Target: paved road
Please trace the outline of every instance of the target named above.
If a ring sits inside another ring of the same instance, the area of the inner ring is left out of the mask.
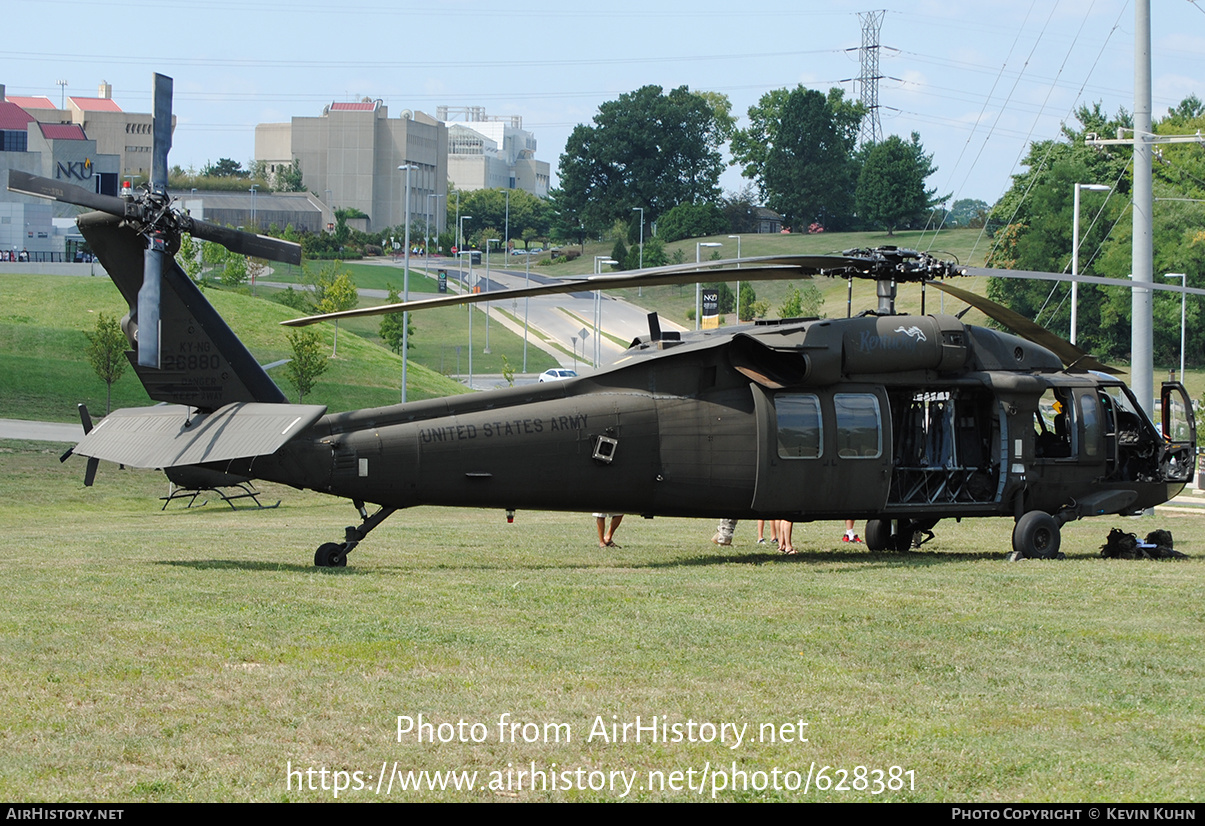
[[[56,442],[76,443],[83,438],[83,427],[79,424],[70,424],[8,419],[0,419],[0,438],[26,440]]]
[[[530,328],[537,330],[569,351],[577,353],[577,358],[542,343],[537,336],[531,335],[528,341],[550,353],[565,367],[575,367],[581,372],[588,372],[595,359],[594,336],[595,293],[586,291],[573,293],[491,303],[491,307],[500,307],[521,320],[516,324],[507,322],[500,313],[491,313],[491,323],[504,323],[519,335],[523,333],[522,319],[526,308]],[[632,339],[648,333],[647,310],[603,293],[600,298],[601,308],[601,364],[606,365],[621,354]],[[492,267],[486,280],[484,265],[477,265],[471,269],[482,291],[495,291],[527,286],[527,273],[523,270]],[[462,276],[467,278],[469,268],[458,269],[456,261],[432,259],[430,269],[446,268],[453,290]],[[560,280],[532,271],[530,285],[554,283]],[[661,319],[662,329],[683,332],[685,328],[667,319]],[[423,259],[411,258],[412,272],[423,272]],[[384,291],[360,290],[365,297],[385,298]],[[475,341],[480,335],[483,347],[484,328],[474,331]],[[484,313],[486,305],[478,304],[478,310]],[[381,261],[382,266],[396,266],[390,262]],[[581,332],[584,328],[588,333],[584,342]]]

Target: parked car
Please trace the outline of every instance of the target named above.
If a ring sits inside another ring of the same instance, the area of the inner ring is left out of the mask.
[[[564,380],[577,377],[578,374],[574,370],[561,368],[555,368],[544,371],[539,377],[537,382],[541,383]]]

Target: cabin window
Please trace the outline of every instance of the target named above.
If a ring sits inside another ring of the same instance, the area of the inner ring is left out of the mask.
[[[1095,457],[1099,455],[1102,436],[1102,429],[1099,410],[1095,394],[1086,393],[1080,396],[1080,407],[1084,438],[1084,456],[1089,457]]]
[[[1077,447],[1074,417],[1075,409],[1071,402],[1071,391],[1051,388],[1040,398],[1035,418],[1035,452],[1038,459],[1069,458],[1075,455]]]
[[[882,454],[882,432],[880,411],[878,399],[872,394],[835,394],[834,399],[838,445],[838,455],[843,458],[879,458]]]
[[[812,394],[779,394],[774,399],[778,430],[778,454],[780,458],[800,459],[819,458],[822,454],[822,428],[819,398]]]

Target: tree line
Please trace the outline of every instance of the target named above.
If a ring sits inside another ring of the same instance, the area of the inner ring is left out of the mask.
[[[1075,183],[1109,187],[1107,192],[1081,191],[1079,273],[1128,280],[1132,267],[1131,193],[1133,186],[1132,148],[1126,144],[1095,148],[1084,143],[1087,132],[1109,137],[1133,126],[1132,116],[1124,109],[1108,116],[1099,103],[1080,107],[1075,115],[1079,126],[1065,126],[1060,138],[1033,142],[1011,186],[986,216],[990,239],[989,266],[1070,273],[1073,244]],[[1187,273],[1187,286],[1205,287],[1205,146],[1187,143],[1161,146],[1154,165],[1154,278],[1164,282],[1166,273]],[[1131,290],[1080,285],[1076,344],[1103,359],[1129,360],[1131,341]],[[1010,279],[992,279],[988,295],[1064,337],[1070,337],[1070,286]],[[1179,362],[1181,296],[1157,290],[1153,297],[1155,361],[1165,365]],[[1205,127],[1205,104],[1192,95],[1153,123],[1156,134],[1194,134]],[[1201,324],[1200,302],[1191,299],[1186,303],[1187,363],[1199,364],[1205,351],[1205,328]]]
[[[744,232],[751,230],[756,207],[763,204],[783,217],[784,225],[795,230],[901,229],[922,225],[942,200],[924,183],[935,169],[916,132],[905,138],[891,136],[878,144],[856,147],[858,130],[865,112],[861,104],[846,100],[840,88],[825,93],[800,87],[769,91],[748,112],[749,126],[739,130],[726,95],[649,85],[601,105],[591,124],[579,124],[570,135],[559,165],[560,188],[552,193],[555,235],[579,239],[603,235],[620,225],[629,243],[635,241],[642,210],[648,239],[651,224],[657,224],[657,237],[666,242],[725,231]],[[721,193],[718,180],[725,167],[724,145],[751,185],[739,193]]]

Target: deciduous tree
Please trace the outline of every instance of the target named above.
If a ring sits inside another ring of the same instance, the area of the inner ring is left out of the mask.
[[[1118,127],[1131,123],[1125,111],[1110,119],[1098,107],[1081,107],[1077,113],[1082,129],[1064,128],[1064,140],[1035,142],[1024,160],[1025,171],[1013,176],[1013,185],[993,208],[988,221],[998,226],[987,260],[989,266],[1040,271],[1068,272],[1071,264],[1074,192],[1074,183],[1103,183],[1112,186],[1120,198],[1100,193],[1082,193],[1079,273],[1103,274],[1099,267],[1110,244],[1106,241],[1125,207],[1130,188],[1128,147],[1111,147],[1104,153],[1083,145],[1084,131],[1113,135]],[[1101,357],[1114,358],[1128,355],[1130,294],[1114,296],[1088,285],[1080,285],[1077,344]],[[992,279],[988,286],[988,296],[1064,337],[1070,337],[1068,287],[1052,288],[1050,284],[1018,279]],[[1124,274],[1129,272],[1129,254],[1127,246]]]
[[[844,100],[843,90],[834,87],[827,95],[800,86],[791,91],[782,89],[769,92],[749,112],[751,126],[734,134],[731,145],[734,163],[741,165],[743,174],[756,182],[769,207],[782,214],[789,225],[819,223],[831,229],[843,229],[853,221],[856,168],[853,153],[858,127],[865,110],[860,104]]]
[[[348,271],[344,269],[341,262],[336,261],[325,266],[320,270],[315,283],[316,310],[320,313],[330,313],[353,309],[358,305],[359,295],[353,279]],[[337,356],[337,338],[338,322],[336,319],[332,357]]]
[[[658,222],[658,235],[666,244],[683,239],[722,234],[727,230],[727,222],[720,207],[714,203],[682,203],[669,210]]]
[[[924,153],[918,133],[913,132],[909,143],[894,135],[866,149],[857,185],[856,198],[858,215],[863,221],[885,228],[890,237],[896,228],[909,227],[924,219],[933,207],[945,199],[935,199],[936,189],[926,189],[925,180],[936,171],[932,164],[932,155]]]
[[[98,314],[96,325],[93,332],[85,334],[89,342],[86,352],[88,360],[98,375],[106,384],[107,389],[106,416],[111,408],[111,387],[123,375],[128,362],[125,354],[129,344],[116,318],[102,313]]]
[[[807,318],[820,317],[824,301],[823,296],[815,285],[808,283],[802,289],[796,288],[788,295],[779,309],[779,318]]]
[[[181,233],[180,247],[176,255],[176,260],[191,280],[196,281],[199,276],[202,266],[200,255],[199,243],[195,241],[189,233]]]
[[[289,192],[305,192],[305,188],[299,160],[295,158],[290,165],[278,168],[275,174],[273,184],[278,191]]]
[[[328,366],[328,360],[324,354],[319,334],[310,328],[290,332],[287,336],[292,352],[292,358],[285,366],[286,377],[299,394],[298,403],[302,402],[305,395],[311,391],[318,379]]]
[[[221,158],[218,162],[206,164],[201,171],[202,176],[211,177],[227,177],[246,178],[250,177],[250,172],[243,169],[241,163],[228,158]]]
[[[718,181],[723,165],[720,149],[732,128],[724,95],[694,93],[684,86],[665,93],[661,86],[649,85],[602,104],[592,124],[576,126],[569,138],[559,168],[561,187],[557,200],[562,227],[582,226],[588,234],[608,229],[615,220],[630,221],[632,207],[644,207],[646,221],[650,222],[679,203],[715,201],[719,196]]]
[[[402,355],[403,341],[408,349],[414,347],[414,329],[412,321],[409,327],[408,333],[404,336],[406,314],[398,312],[382,316],[378,333],[395,354]],[[400,293],[389,284],[386,304],[395,304],[401,302]]]

